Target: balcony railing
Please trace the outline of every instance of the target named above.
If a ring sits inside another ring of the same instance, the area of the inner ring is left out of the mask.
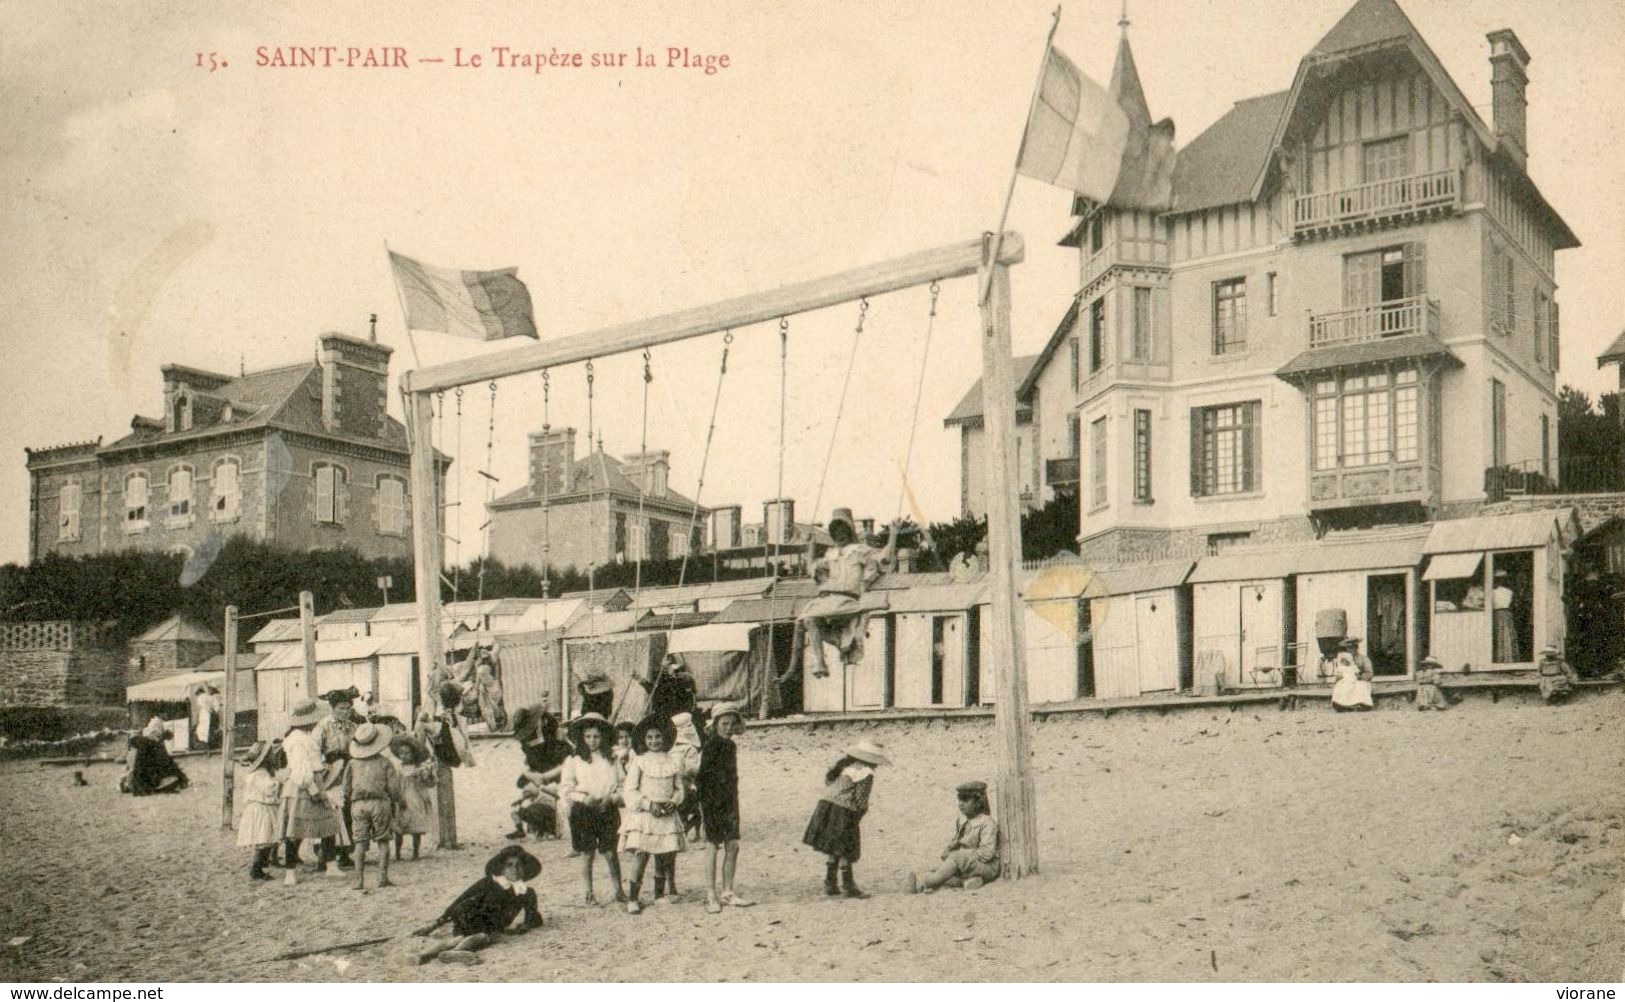
[[[1046,460],[1046,481],[1051,487],[1062,486],[1075,486],[1079,483],[1080,471],[1080,459],[1075,457]]]
[[[1338,344],[1353,343],[1424,332],[1435,335],[1439,334],[1439,311],[1437,302],[1421,295],[1310,316],[1310,348],[1318,348]]]
[[[1527,460],[1485,469],[1485,490],[1488,501],[1492,503],[1518,497],[1563,494],[1608,493],[1625,491],[1625,462],[1618,458],[1612,459],[1584,455],[1565,457],[1549,461]]]
[[[1410,215],[1458,208],[1461,196],[1459,171],[1454,168],[1428,173],[1378,181],[1333,191],[1296,196],[1293,202],[1294,236],[1300,236],[1316,231],[1374,224]]]

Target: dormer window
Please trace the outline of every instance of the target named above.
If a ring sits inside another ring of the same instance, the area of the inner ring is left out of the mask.
[[[172,418],[172,432],[181,432],[190,430],[193,425],[193,412],[191,399],[183,394],[177,397],[174,403]]]
[[[1100,252],[1103,247],[1103,223],[1104,213],[1098,210],[1088,223],[1089,248],[1091,255]]]

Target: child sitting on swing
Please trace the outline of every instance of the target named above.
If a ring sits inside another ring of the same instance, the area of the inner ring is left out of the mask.
[[[814,578],[818,585],[818,597],[809,603],[800,616],[808,638],[813,677],[823,678],[829,674],[823,647],[827,641],[837,647],[843,665],[861,662],[864,653],[863,640],[869,613],[862,604],[863,595],[895,564],[897,527],[894,522],[885,550],[879,550],[859,540],[851,509],[838,507],[832,514],[827,530],[834,545],[814,566]]]

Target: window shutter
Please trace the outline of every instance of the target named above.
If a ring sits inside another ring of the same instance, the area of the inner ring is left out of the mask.
[[[349,520],[350,502],[350,494],[347,479],[336,467],[333,476],[333,487],[335,498],[335,521],[341,525],[347,524]]]
[[[315,520],[319,522],[331,521],[334,509],[334,469],[329,466],[320,466],[315,469]]]
[[[1191,408],[1190,413],[1190,494],[1198,497],[1202,495],[1202,411],[1198,408]]]
[[[1554,372],[1560,368],[1559,306],[1554,299],[1550,304],[1550,358],[1551,368]]]
[[[1244,405],[1242,409],[1244,426],[1243,437],[1243,452],[1242,489],[1246,491],[1254,491],[1258,489],[1257,456],[1259,449],[1259,423],[1261,406],[1259,402],[1251,402]]]
[[[1407,244],[1405,255],[1405,287],[1407,296],[1421,296],[1427,293],[1426,274],[1425,243],[1418,241]]]
[[[369,504],[369,512],[372,524],[375,532],[382,532],[385,527],[384,505],[385,501],[384,496],[388,481],[384,479],[379,479],[375,482],[376,486]]]

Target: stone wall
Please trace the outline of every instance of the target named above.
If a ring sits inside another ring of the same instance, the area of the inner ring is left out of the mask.
[[[121,705],[124,700],[124,651],[111,643],[104,631],[91,624],[54,622],[0,623],[0,706],[40,707]]]
[[[1478,514],[1495,515],[1571,507],[1575,508],[1583,529],[1588,531],[1610,517],[1625,517],[1625,493],[1604,493],[1538,495],[1516,498],[1482,506]]]
[[[134,685],[190,671],[221,651],[220,644],[207,641],[169,641],[131,642],[129,646],[129,660],[141,659],[139,668],[131,665],[126,678],[125,685]]]

